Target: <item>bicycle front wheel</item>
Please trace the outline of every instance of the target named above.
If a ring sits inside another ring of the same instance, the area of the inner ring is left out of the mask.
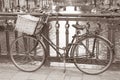
[[[92,36],[84,37],[76,43],[76,46],[75,44],[73,49],[74,57],[74,63],[77,68],[81,71],[87,74],[94,75],[99,74],[107,70],[110,66],[113,60],[113,51],[109,41],[103,38],[103,37],[91,35]]]
[[[45,55],[46,57],[45,52],[45,48],[43,43],[38,41],[36,38],[29,36],[22,36],[18,38],[14,41],[13,42],[11,45],[10,54],[11,59],[14,65],[19,69],[26,72],[32,72],[37,70],[42,66],[45,61]]]

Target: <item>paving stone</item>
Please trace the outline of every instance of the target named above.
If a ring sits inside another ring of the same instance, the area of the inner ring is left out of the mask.
[[[70,80],[83,80],[82,77],[78,77],[80,76],[76,77],[71,77]]]
[[[101,80],[120,80],[120,71],[107,71],[102,74],[101,75]]]
[[[31,76],[31,73],[23,72],[18,72],[20,73],[16,73],[12,78],[12,80],[26,80],[30,77],[28,76]]]
[[[10,79],[15,75],[13,73],[9,73],[5,72],[7,73],[0,73],[0,80],[5,79]]]
[[[4,79],[0,78],[0,80],[12,80],[10,79]]]
[[[63,74],[64,68],[62,67],[63,68],[59,67],[43,67],[35,72],[30,73],[26,72],[23,72],[19,70],[14,66],[12,65],[14,64],[0,64],[0,80],[120,80],[120,72],[119,68],[118,70],[108,70],[101,74],[97,75],[87,75],[81,72],[75,68],[67,68],[67,71],[64,73]]]
[[[56,69],[50,73],[47,79],[48,80],[65,80],[66,76],[66,73],[63,72],[63,69],[57,69],[59,70]]]
[[[101,76],[99,75],[88,75],[84,74],[83,76],[83,80],[101,80]]]
[[[33,74],[35,73],[31,74],[31,76],[26,80],[46,80],[48,75],[40,74]]]
[[[64,80],[70,80],[71,76],[65,76]]]
[[[49,75],[53,70],[54,72],[54,68],[48,67],[43,67],[41,68],[34,73],[43,74]]]

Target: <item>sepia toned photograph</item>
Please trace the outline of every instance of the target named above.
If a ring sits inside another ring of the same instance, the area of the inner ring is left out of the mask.
[[[0,0],[0,80],[119,80],[120,78],[120,0]]]

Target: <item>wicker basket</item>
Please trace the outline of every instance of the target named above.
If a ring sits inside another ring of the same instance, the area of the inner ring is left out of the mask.
[[[34,34],[34,32],[37,26],[37,24],[39,20],[39,18],[29,15],[18,15],[18,18],[17,18],[15,30],[19,32],[26,33],[30,35]]]

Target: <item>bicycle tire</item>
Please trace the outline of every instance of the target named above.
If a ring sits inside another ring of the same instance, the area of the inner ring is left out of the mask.
[[[46,56],[45,51],[45,49],[46,51],[45,46],[42,41],[39,41],[35,38],[34,37],[25,35],[25,36],[18,37],[17,39],[12,42],[10,52],[10,57],[14,65],[19,69],[25,72],[33,72],[39,69],[44,64]]]
[[[75,43],[77,45],[74,45],[73,49],[74,59],[74,63],[77,68],[81,71],[86,74],[92,75],[96,75],[102,73],[108,69],[112,63],[113,59],[113,49],[111,43],[106,39],[98,35],[91,35],[87,36],[89,35],[85,36],[87,35],[84,36],[81,38]],[[95,42],[94,51],[93,49],[93,45],[94,43],[92,42]],[[94,53],[94,55],[92,56],[89,55],[92,53]],[[84,44],[85,46],[82,45]],[[96,38],[96,42],[95,41]]]

